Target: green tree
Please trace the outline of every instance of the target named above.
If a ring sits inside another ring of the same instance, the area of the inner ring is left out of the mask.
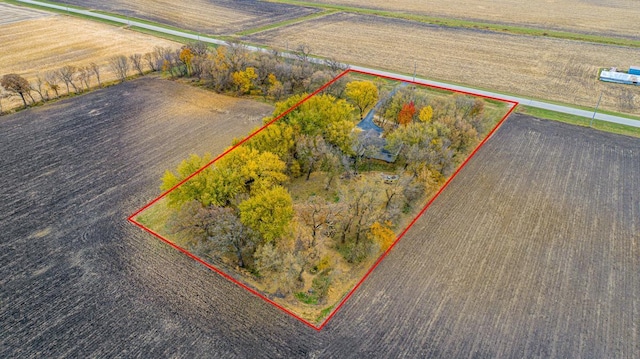
[[[268,89],[266,95],[268,95],[272,97],[277,100],[278,100],[283,96],[284,92],[284,87],[281,81],[278,80],[275,75],[271,73],[271,74],[268,75]]]
[[[259,152],[270,152],[278,156],[285,163],[289,162],[290,157],[292,154],[296,143],[292,127],[279,122],[269,126],[262,131],[251,138],[251,139],[243,145],[256,150]]]
[[[293,217],[293,204],[291,196],[285,188],[281,186],[274,186],[273,188],[262,191],[239,204],[240,218],[242,223],[260,234],[266,243],[273,242],[287,234],[289,229],[290,223]]]
[[[415,100],[415,92],[408,87],[400,87],[391,98],[386,100],[382,107],[380,112],[384,113],[384,118],[393,122],[397,122],[398,116],[404,105]]]
[[[423,107],[419,113],[419,117],[420,121],[427,123],[431,123],[433,116],[433,108],[429,105],[430,106]]]
[[[233,80],[237,87],[238,87],[238,91],[242,94],[247,94],[253,89],[254,85],[254,81],[258,77],[256,73],[255,68],[251,67],[247,67],[244,71],[237,71],[232,74]]]
[[[172,191],[167,196],[169,206],[176,208],[181,207],[184,203],[195,200],[206,206],[212,204],[211,191],[211,177],[213,170],[209,167],[198,174]],[[162,178],[161,190],[165,191],[169,190],[186,178],[210,162],[212,156],[205,154],[202,158],[193,153],[189,158],[182,161],[178,166],[175,173],[169,170],[167,170]]]
[[[206,168],[172,191],[167,196],[170,206],[179,208],[184,203],[193,200],[200,202],[204,206],[214,205],[219,206],[234,205],[238,196],[242,194],[250,194],[254,190],[264,190],[283,183],[289,178],[284,173],[286,165],[277,155],[269,152],[262,152],[243,146],[239,146],[221,158],[212,166]],[[166,191],[172,188],[177,184],[205,165],[210,162],[210,156],[206,155],[202,158],[194,154],[177,166],[176,173],[167,170],[162,179],[161,189]]]
[[[345,94],[355,105],[358,109],[360,114],[360,120],[364,117],[366,111],[378,101],[378,90],[374,83],[370,81],[352,81],[346,85]]]
[[[237,177],[243,187],[249,192],[254,190],[269,189],[274,186],[284,183],[289,178],[284,173],[286,165],[278,156],[270,152],[260,152],[254,149],[243,146],[236,148],[220,159],[216,164],[215,176],[219,170],[221,176],[228,176],[232,173],[234,173],[233,177]]]
[[[298,106],[280,120],[291,126],[296,134],[301,134],[313,137],[320,135],[329,143],[339,148],[346,153],[350,153],[352,140],[351,135],[352,130],[355,126],[353,117],[354,107],[343,99],[338,99],[331,95],[325,94],[314,96]],[[305,95],[304,94],[297,96],[293,96],[285,101],[277,104],[274,114],[279,115],[302,100]]]

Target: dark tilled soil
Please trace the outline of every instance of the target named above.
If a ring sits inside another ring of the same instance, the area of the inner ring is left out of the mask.
[[[158,194],[159,175],[191,152],[221,151],[232,137],[247,132],[256,123],[231,121],[223,114],[166,116],[162,104],[171,103],[172,93],[187,91],[185,86],[166,81],[143,79],[0,119],[0,357],[177,357],[268,358],[467,357],[602,357],[631,358],[639,355],[638,323],[640,319],[640,204],[640,142],[636,139],[605,134],[586,129],[514,115],[501,128],[322,331],[313,330],[190,259],[127,222],[127,216]],[[247,101],[232,110],[238,112],[269,110]]]

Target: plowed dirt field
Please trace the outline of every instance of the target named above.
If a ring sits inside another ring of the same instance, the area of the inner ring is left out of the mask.
[[[171,0],[140,0],[132,1],[118,0],[105,2],[100,0],[63,0],[58,2],[117,13],[123,15],[132,16],[209,34],[223,35],[237,32],[311,14],[320,10],[312,8],[278,4],[261,1],[207,0],[196,0],[176,2]]]
[[[322,332],[316,332],[127,222],[127,217],[158,193],[159,176],[193,151],[219,153],[232,137],[247,133],[271,107],[253,102],[224,98],[172,82],[145,78],[8,116],[0,122],[0,229],[0,357],[141,357],[308,358],[431,357],[435,358],[492,357],[634,358],[640,350],[637,324],[640,320],[640,147],[639,140],[513,114],[485,145]]]

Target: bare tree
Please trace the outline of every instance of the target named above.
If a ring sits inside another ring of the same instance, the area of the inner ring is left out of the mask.
[[[165,57],[172,53],[171,49],[163,47],[156,46],[152,52],[145,54],[144,58],[149,66],[153,71],[158,71],[162,70],[164,63]]]
[[[122,55],[114,56],[109,59],[109,65],[111,69],[115,74],[118,79],[122,82],[126,80],[129,69],[129,62],[126,56]]]
[[[78,69],[77,78],[80,83],[81,91],[83,91],[83,84],[84,86],[84,90],[88,90],[90,86],[90,81],[92,70],[88,67],[81,67]]]
[[[245,251],[251,251],[251,248],[254,244],[255,233],[241,223],[239,218],[232,209],[223,207],[211,206],[203,207],[198,201],[192,201],[183,205],[174,224],[171,225],[179,231],[183,231],[194,239],[198,241],[197,250],[208,256],[212,252],[219,254],[227,252],[236,256],[238,266],[242,268],[246,265]]]
[[[99,89],[100,88],[102,87],[100,77],[100,68],[97,64],[92,62],[90,65],[90,68],[93,73],[96,77],[97,79]]]
[[[205,57],[208,53],[208,44],[202,41],[197,41],[195,42],[189,43],[187,46],[195,56]]]
[[[311,47],[305,44],[300,44],[296,49],[294,53],[297,59],[302,62],[306,64],[309,60],[310,56],[312,50]]]
[[[326,226],[333,221],[336,214],[334,211],[336,208],[332,206],[325,200],[317,196],[312,196],[304,203],[297,206],[297,212],[302,222],[303,223],[310,228],[312,237],[311,247],[315,246],[318,233],[322,232],[322,228]]]
[[[60,87],[58,83],[59,79],[59,76],[57,71],[47,71],[49,72],[45,73],[44,78],[46,86],[50,88],[55,94],[57,99],[58,96],[59,98],[59,89]]]
[[[374,222],[379,221],[383,213],[381,210],[382,203],[376,199],[380,196],[377,195],[378,186],[370,182],[361,182],[356,187],[351,189],[343,188],[340,192],[340,202],[334,205],[338,207],[335,218],[336,232],[333,234],[335,239],[340,239],[341,244],[349,243],[353,250],[346,258],[349,262],[357,262],[366,257],[366,251],[367,245],[363,239],[367,239],[366,235],[369,231],[371,226]]]
[[[157,62],[152,53],[148,52],[150,53],[145,53],[143,56],[144,61],[146,62],[149,67],[153,72],[157,71],[157,65],[156,67]]]
[[[144,75],[144,71],[142,61],[142,55],[135,53],[137,54],[131,54],[129,58],[133,67],[133,68],[137,70],[140,76]]]
[[[36,78],[35,82],[31,84],[31,89],[39,95],[42,101],[50,100],[49,99],[48,91],[44,88],[45,84],[45,81],[39,73],[37,75],[36,73]]]
[[[25,94],[30,96],[31,87],[28,81],[22,77],[16,74],[8,74],[3,76],[0,80],[0,85],[6,90],[14,93],[20,95],[23,102],[25,108],[27,107],[27,103],[25,98]]]
[[[68,65],[58,70],[58,74],[61,80],[65,83],[67,90],[67,95],[68,93],[69,95],[70,91],[69,85],[71,85],[77,94],[78,90],[74,82],[73,81],[75,77],[77,70],[76,66]]]
[[[324,64],[331,69],[331,71],[335,73],[339,73],[342,72],[348,68],[348,66],[347,65],[340,62],[334,58],[329,58],[324,60]]]
[[[634,100],[635,94],[634,96],[633,92],[628,89],[624,89],[624,91],[623,89],[618,97],[618,104],[620,109],[624,111],[631,112],[635,109]]]
[[[240,43],[236,42],[229,42],[226,53],[226,59],[231,73],[244,70],[249,60],[250,54],[246,46]]]

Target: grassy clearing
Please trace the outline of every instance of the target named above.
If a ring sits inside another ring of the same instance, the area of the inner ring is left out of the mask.
[[[163,199],[157,202],[157,203],[141,213],[136,219],[138,221],[149,228],[153,228],[161,233],[165,232],[166,226],[173,212],[167,205],[167,201]]]
[[[589,127],[592,120],[584,117],[561,113],[527,106],[519,105],[516,112],[532,116],[538,118],[546,119],[585,127]],[[640,128],[617,124],[599,120],[593,120],[591,127],[598,130],[612,133],[625,135],[640,138]]]
[[[406,20],[452,28],[461,28],[490,31],[520,35],[549,37],[570,40],[631,47],[640,47],[640,40],[629,39],[564,31],[550,30],[519,26],[499,24],[493,23],[450,18],[428,16],[424,15],[356,7],[342,5],[326,4],[293,0],[268,0],[273,2],[299,6],[314,7],[325,10],[329,10],[347,12],[365,15],[372,15]]]

